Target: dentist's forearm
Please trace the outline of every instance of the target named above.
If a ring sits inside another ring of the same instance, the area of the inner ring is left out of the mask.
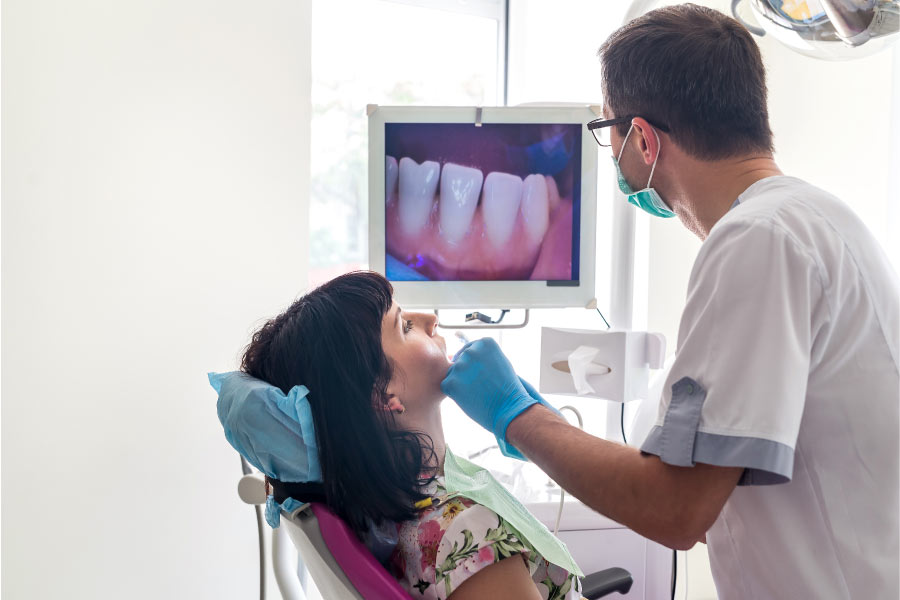
[[[594,437],[572,426],[543,406],[535,405],[514,419],[507,429],[507,440],[541,468],[561,486],[588,506],[644,536],[671,548],[686,549],[702,538],[717,517],[740,476],[742,469],[717,467],[700,464],[688,468],[674,467],[661,462],[657,456],[642,455],[639,450]]]

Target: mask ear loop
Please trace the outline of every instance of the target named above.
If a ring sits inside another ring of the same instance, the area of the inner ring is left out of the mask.
[[[632,122],[628,131],[623,141],[623,143],[618,156],[616,159],[617,163],[621,161],[621,156],[623,155],[626,144],[631,132],[632,132],[634,125]],[[652,173],[651,176],[652,178]]]
[[[653,127],[653,131],[657,140],[658,149],[657,151],[657,155],[652,166],[650,176],[647,184],[645,187],[645,189],[649,188],[652,181],[652,179],[661,149],[660,138]]]

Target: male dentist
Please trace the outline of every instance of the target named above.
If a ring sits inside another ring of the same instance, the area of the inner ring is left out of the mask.
[[[443,390],[514,455],[518,449],[585,504],[647,537],[672,548],[688,549],[698,541],[706,542],[720,599],[897,599],[900,595],[898,577],[898,477],[900,285],[884,254],[860,220],[839,199],[799,179],[783,175],[775,163],[767,110],[765,74],[758,47],[741,25],[717,11],[688,4],[651,11],[615,32],[600,49],[605,103],[603,118],[588,125],[601,145],[610,145],[622,191],[631,203],[657,217],[675,217],[704,241],[692,270],[674,364],[667,380],[656,423],[640,451],[582,433],[542,405],[537,392],[519,380],[493,340],[479,340],[463,347],[443,384]],[[840,144],[840,120],[831,125]]]

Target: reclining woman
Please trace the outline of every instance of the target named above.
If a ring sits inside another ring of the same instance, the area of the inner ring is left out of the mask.
[[[383,563],[413,598],[465,600],[485,598],[570,600],[581,599],[579,570],[563,545],[524,510],[516,517],[501,514],[463,495],[447,498],[445,470],[475,467],[452,454],[445,444],[440,408],[444,395],[439,387],[450,365],[443,338],[436,334],[436,316],[405,311],[393,301],[391,283],[375,272],[355,272],[338,277],[307,294],[258,330],[243,355],[241,372],[279,389],[284,395],[302,385],[312,417],[325,502],[372,548],[373,530],[390,530],[397,543]],[[248,444],[266,445],[269,433],[252,430],[256,426],[230,424],[220,396],[219,411],[228,438],[239,451]],[[278,474],[267,479],[279,504],[293,495],[309,501],[309,485]],[[545,554],[565,559],[549,563],[535,546]]]

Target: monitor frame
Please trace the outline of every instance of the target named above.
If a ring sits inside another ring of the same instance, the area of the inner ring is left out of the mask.
[[[595,287],[598,145],[585,128],[581,137],[581,172],[579,280],[558,282],[536,281],[391,281],[397,302],[405,307],[435,309],[596,307]],[[599,107],[586,105],[564,106],[476,107],[397,106],[368,105],[369,268],[385,275],[386,250],[385,227],[385,123],[471,123],[474,128],[480,123],[535,124],[585,124],[597,116]]]

